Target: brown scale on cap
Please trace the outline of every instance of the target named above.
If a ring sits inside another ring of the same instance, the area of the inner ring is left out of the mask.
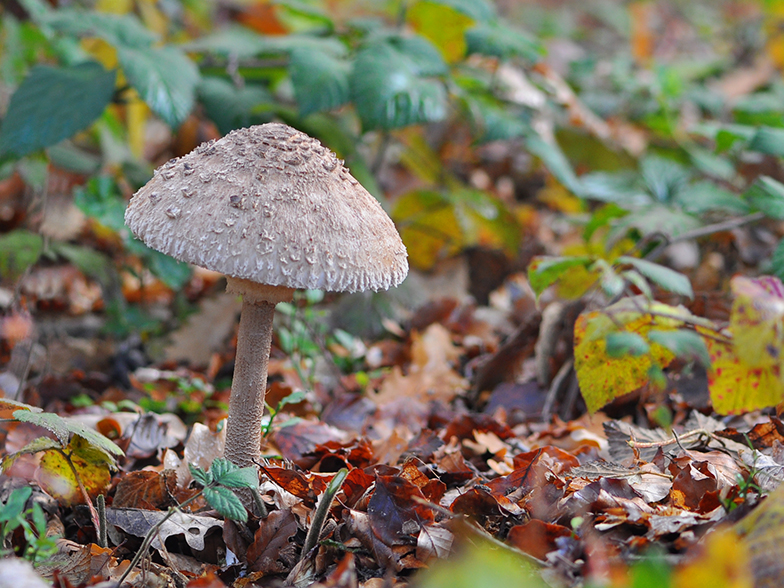
[[[349,292],[387,289],[401,283],[408,271],[407,252],[393,224],[376,200],[352,177],[337,156],[314,139],[283,124],[271,123],[230,132],[224,138],[201,145],[189,154],[161,165],[151,180],[132,197],[124,218],[133,233],[150,247],[183,261],[221,272],[228,277],[228,291],[244,296],[227,429],[225,456],[242,467],[259,461],[260,438],[274,305],[291,298],[294,289],[302,288]]]

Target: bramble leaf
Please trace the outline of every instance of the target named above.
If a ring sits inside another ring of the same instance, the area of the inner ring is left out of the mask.
[[[97,62],[86,62],[72,66],[59,68],[41,65],[35,66],[13,94],[0,131],[0,154],[11,154],[23,156],[58,143],[90,125],[104,110],[111,100],[115,87],[116,72],[107,70]]]
[[[208,503],[220,514],[226,518],[243,522],[247,521],[247,513],[240,500],[232,491],[224,487],[219,486],[217,487],[206,487],[204,490],[204,496]]]

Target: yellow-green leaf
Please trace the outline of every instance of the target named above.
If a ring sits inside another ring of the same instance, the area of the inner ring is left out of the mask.
[[[430,40],[439,50],[447,62],[454,63],[465,57],[467,47],[465,34],[466,30],[474,25],[475,21],[467,15],[457,11],[448,6],[425,1],[417,2],[417,3],[408,10],[407,17],[410,23],[417,32]]]
[[[70,467],[64,454],[57,450],[48,450],[43,453],[36,475],[38,482],[42,489],[55,498],[62,504],[66,506],[85,502],[76,477],[77,473],[88,494],[92,499],[105,491],[110,484],[111,476],[108,467],[89,463],[77,455],[70,455],[74,470]],[[74,448],[68,447],[66,453]]]
[[[580,315],[575,325],[575,368],[581,391],[589,411],[594,412],[614,399],[631,392],[648,383],[652,368],[661,370],[675,358],[674,354],[663,346],[648,339],[648,334],[653,328],[658,331],[675,330],[683,325],[683,319],[690,315],[683,307],[673,307],[660,303],[650,303],[641,296],[631,299],[624,299],[600,311],[587,312]],[[637,335],[641,341],[649,344],[648,352],[637,355],[627,354],[614,358],[607,350],[607,336],[620,335]]]

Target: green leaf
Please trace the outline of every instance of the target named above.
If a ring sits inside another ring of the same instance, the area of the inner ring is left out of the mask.
[[[615,298],[622,294],[625,286],[625,281],[615,271],[612,266],[603,259],[597,259],[590,269],[594,271],[601,271],[600,281],[600,285],[605,294],[610,298]]]
[[[82,272],[88,276],[98,280],[102,282],[107,279],[110,273],[114,271],[114,265],[110,258],[104,254],[89,247],[70,244],[62,242],[52,242],[51,247],[52,251],[60,255],[72,263]]]
[[[137,90],[142,98],[169,126],[176,128],[185,120],[192,110],[195,100],[195,90],[200,78],[199,72],[196,66],[179,48],[166,46],[162,47],[118,47],[118,58],[129,83]]]
[[[784,129],[768,127],[759,127],[747,147],[749,150],[779,157],[784,157]]]
[[[649,353],[650,347],[648,343],[643,337],[636,333],[626,332],[617,332],[606,335],[605,344],[605,351],[607,355],[612,358],[619,358],[628,355],[636,357]]]
[[[87,62],[75,66],[59,68],[41,65],[33,67],[29,74],[13,94],[0,133],[0,154],[23,156],[54,144],[69,137],[88,126],[99,117],[109,103],[114,92],[116,72],[105,70],[98,62]]]
[[[238,497],[230,489],[220,486],[216,487],[205,487],[203,492],[206,500],[219,514],[229,519],[243,522],[247,521],[247,512]]]
[[[300,116],[304,117],[312,113],[330,110],[342,105],[349,101],[349,76],[351,68],[349,62],[324,52],[316,52],[305,49],[297,48],[292,51],[289,64],[289,70],[296,98],[299,106]]]
[[[617,263],[627,264],[633,267],[641,274],[657,285],[666,290],[689,298],[693,298],[693,292],[691,284],[688,277],[676,271],[656,263],[651,262],[646,260],[628,256],[622,256],[617,259]]]
[[[395,43],[385,40],[369,43],[358,52],[350,78],[351,93],[364,128],[368,130],[377,128],[390,129],[418,123],[438,121],[446,117],[446,93],[442,82],[427,78],[446,69],[436,49],[421,37],[417,37],[418,41],[400,39]],[[418,45],[421,52],[412,55]],[[421,47],[429,47],[429,51],[421,51]]]
[[[747,214],[749,210],[748,204],[740,196],[722,188],[709,181],[701,181],[690,185],[679,193],[677,199],[679,205],[688,213],[700,214],[710,211],[723,211],[740,214]]]
[[[554,283],[564,274],[570,269],[577,266],[587,267],[594,260],[590,257],[586,256],[579,256],[575,257],[537,257],[532,260],[528,267],[528,278],[530,285],[537,297],[548,287]]]
[[[28,485],[15,489],[11,492],[5,504],[0,507],[0,523],[4,523],[21,516],[24,511],[26,503],[32,493],[32,488]]]
[[[744,196],[752,207],[764,213],[768,216],[775,219],[780,220],[784,219],[784,184],[781,183],[768,176],[761,176],[745,191]]]
[[[258,488],[259,481],[257,469],[253,467],[248,467],[244,468],[238,468],[228,472],[219,477],[216,476],[215,481],[220,485],[232,488]]]
[[[34,454],[39,452],[58,448],[62,449],[63,446],[56,440],[49,437],[38,437],[27,444],[21,449],[14,454],[14,456],[22,454]]]
[[[206,488],[213,482],[213,477],[211,472],[209,471],[206,472],[197,466],[193,464],[189,463],[188,466],[190,472],[193,478],[201,485]]]
[[[783,281],[784,281],[784,239],[782,239],[775,249],[771,258],[771,270],[773,274]]]
[[[480,22],[486,22],[496,18],[496,13],[495,6],[490,2],[486,0],[428,0],[429,3],[447,6],[458,12],[464,14],[474,20]]]
[[[643,181],[654,198],[660,202],[669,203],[686,186],[690,176],[688,169],[673,160],[657,156],[647,156],[640,163],[640,170]]]
[[[682,329],[673,331],[651,330],[648,334],[648,338],[650,342],[659,344],[668,349],[677,357],[685,358],[690,357],[696,358],[704,367],[710,367],[710,357],[704,340],[699,334],[692,330]]]
[[[285,406],[289,404],[297,404],[301,402],[306,399],[307,395],[304,390],[297,390],[288,395],[281,400],[276,408],[276,412],[278,412]]]
[[[153,273],[157,277],[169,287],[176,291],[179,290],[190,280],[192,273],[190,266],[158,251],[147,248],[146,254],[143,256],[147,262],[149,268]]]
[[[235,465],[227,459],[221,458],[216,458],[212,463],[209,472],[214,482],[220,483],[220,478],[233,470],[237,469],[237,466]]]
[[[100,175],[90,179],[85,186],[75,188],[75,205],[87,216],[118,233],[125,232],[124,216],[126,204],[113,178],[107,175]]]
[[[157,36],[145,27],[138,18],[130,15],[122,15],[66,8],[61,8],[48,14],[39,21],[60,33],[75,36],[81,36],[101,38],[117,48],[123,47],[130,48],[143,48],[148,47],[158,40]]]
[[[197,88],[197,94],[206,111],[209,118],[214,121],[223,135],[235,129],[250,126],[261,122],[260,118],[252,110],[261,103],[272,101],[271,97],[265,89],[259,86],[249,85],[239,88],[225,79],[214,77],[202,78]]]
[[[7,276],[20,275],[30,266],[37,262],[43,250],[43,240],[40,235],[21,229],[16,229],[0,237],[0,274]]]
[[[581,181],[576,175],[569,161],[566,157],[558,144],[535,133],[531,133],[526,138],[525,145],[530,152],[540,158],[551,174],[562,184],[575,195],[581,196],[585,193]]]
[[[103,452],[111,456],[120,456],[124,455],[123,451],[109,439],[93,429],[88,428],[83,424],[70,419],[66,419],[56,414],[43,412],[36,413],[25,410],[18,410],[13,413],[13,417],[18,421],[31,423],[42,427],[54,433],[63,446],[67,446],[71,435],[78,435]]]
[[[539,61],[545,52],[541,44],[519,29],[511,27],[499,21],[489,23],[480,23],[466,31],[467,54],[476,54],[492,56],[502,59],[509,59],[515,57],[520,57],[534,62]]]

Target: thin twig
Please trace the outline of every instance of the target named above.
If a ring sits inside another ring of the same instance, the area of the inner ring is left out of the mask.
[[[762,212],[757,212],[744,216],[701,227],[670,237],[664,234],[659,234],[663,241],[658,245],[645,256],[645,259],[650,260],[658,259],[666,248],[674,243],[692,240],[731,230],[763,219],[767,216]]]
[[[679,436],[676,433],[672,438],[660,441],[646,442],[638,442],[631,438],[627,443],[631,448],[656,448],[676,444],[680,445],[681,441],[694,437],[705,436],[714,439],[716,438],[713,433],[705,429],[696,429]]]

